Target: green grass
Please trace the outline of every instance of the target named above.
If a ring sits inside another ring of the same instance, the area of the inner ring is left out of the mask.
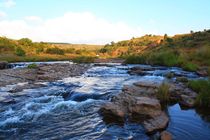
[[[190,88],[196,92],[198,93],[198,95],[196,99],[196,103],[199,107],[200,106],[210,107],[210,81],[208,80],[191,80],[190,82],[189,80],[188,87]]]
[[[38,66],[34,63],[27,66],[29,67],[26,68],[32,69],[36,69]]]
[[[199,65],[195,64],[189,62],[184,64],[183,63],[182,67],[184,70],[189,71],[194,71],[198,70],[198,66]]]
[[[158,99],[162,102],[168,102],[169,100],[170,95],[169,94],[169,90],[170,86],[166,83],[164,83],[166,82],[162,83],[158,89],[157,96]]]
[[[80,57],[76,57],[72,59],[74,63],[93,63],[95,59],[95,57],[81,56]]]

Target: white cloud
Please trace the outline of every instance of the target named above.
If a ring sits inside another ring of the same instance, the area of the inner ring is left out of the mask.
[[[0,11],[0,20],[5,17],[8,15],[4,12]]]
[[[114,23],[101,18],[96,17],[94,14],[88,12],[76,13],[72,12],[68,12],[62,16],[50,19],[45,20],[39,17],[33,16],[27,17],[23,19],[19,20],[15,20],[9,21],[8,20],[0,21],[0,35],[5,36],[12,38],[18,39],[24,37],[30,38],[35,41],[63,42],[76,43],[80,43],[101,44],[108,43],[112,41],[117,41],[125,39],[129,39],[134,36],[139,36],[143,34],[140,28],[133,28],[122,22],[118,22]]]
[[[1,6],[8,8],[15,6],[16,4],[14,0],[4,0],[1,4]]]

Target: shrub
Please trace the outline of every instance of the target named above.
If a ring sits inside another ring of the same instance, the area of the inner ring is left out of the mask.
[[[210,107],[210,91],[202,91],[198,94],[200,95],[197,95],[196,99],[196,103],[199,107],[200,106]]]
[[[56,48],[47,48],[46,53],[51,54],[65,55],[64,54],[64,50],[63,50],[59,48],[55,47]]]
[[[40,47],[36,48],[36,53],[38,54],[42,52],[44,52],[44,48],[43,47]]]
[[[196,71],[198,69],[198,65],[194,64],[189,62],[189,63],[182,64],[184,65],[182,66],[184,70],[189,71]]]
[[[165,75],[168,79],[170,79],[174,77],[174,73],[172,72],[170,72]]]
[[[128,56],[125,61],[125,63],[130,64],[142,64],[146,63],[146,57],[144,56]]]
[[[67,53],[75,53],[75,48],[69,48],[64,51]]]
[[[37,64],[33,63],[34,64],[29,64],[27,68],[32,69],[34,69],[38,67]]]
[[[163,82],[158,89],[157,96],[158,99],[162,102],[168,102],[169,100],[170,95],[169,94],[169,89],[170,87],[167,83]]]
[[[149,63],[157,65],[173,66],[175,66],[179,64],[178,57],[174,52],[168,51],[164,51],[166,52],[155,52],[155,53],[150,55],[149,62]]]
[[[210,81],[204,80],[192,80],[188,82],[188,87],[195,91],[195,92],[199,92],[198,93],[202,91],[203,90],[205,90],[210,89]]]
[[[26,53],[25,52],[21,47],[17,47],[15,51],[15,54],[18,56],[25,56]]]
[[[177,77],[176,79],[178,82],[187,83],[188,81],[189,80],[185,77]]]
[[[31,42],[33,41],[27,38],[23,38],[19,40],[18,39],[18,43],[21,45],[26,46],[32,46],[33,43]]]
[[[196,104],[200,106],[203,106],[210,107],[210,81],[208,80],[191,80],[193,81],[189,81],[188,86],[190,88],[199,94],[197,96],[196,99]]]
[[[80,56],[81,57],[77,57],[73,59],[73,62],[76,63],[93,63],[95,59],[94,57]]]

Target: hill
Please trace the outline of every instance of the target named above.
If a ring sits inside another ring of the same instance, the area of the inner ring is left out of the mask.
[[[139,38],[133,38],[130,40],[121,41],[116,43],[112,42],[104,46],[100,51],[102,56],[125,58],[127,63],[140,63],[156,65],[174,66],[178,66],[190,71],[195,71],[202,67],[204,67],[210,71],[210,30],[203,30],[205,31],[192,32],[188,34],[184,34],[176,35],[171,37],[166,34],[164,36],[150,35],[146,35]]]
[[[5,37],[0,37],[0,61],[16,62],[19,61],[42,61],[63,60],[67,60],[74,59],[74,58],[82,56],[95,57],[97,56],[97,51],[103,47],[103,46],[99,45],[95,45],[77,44],[56,43],[35,42],[32,42],[32,40],[25,38],[18,40],[9,39]]]

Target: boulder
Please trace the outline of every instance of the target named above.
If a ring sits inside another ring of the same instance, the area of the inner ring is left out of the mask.
[[[202,69],[203,70],[198,70],[196,73],[200,76],[204,77],[208,76],[208,70]]]
[[[145,120],[143,123],[143,125],[146,131],[146,133],[150,134],[151,133],[156,132],[154,131],[165,129],[167,127],[169,120],[169,119],[165,112],[161,112],[161,114],[148,120]]]
[[[4,61],[0,61],[0,71],[1,69],[5,69],[9,68],[9,66],[8,62]]]
[[[142,97],[134,96],[127,94],[123,92],[113,99],[112,102],[105,105],[100,109],[100,111],[103,116],[105,121],[109,123],[111,121],[109,120],[116,121],[123,121],[127,118],[133,121],[137,122],[142,123],[145,128],[147,133],[151,133],[155,131],[160,129],[164,129],[167,125],[169,120],[167,115],[161,110],[161,106],[158,100],[153,98],[147,97]]]
[[[181,83],[174,83],[170,85],[170,90],[169,88],[170,96],[170,100],[176,101],[179,102],[180,105],[187,107],[194,107],[195,103],[195,98],[196,100],[197,93],[188,88],[187,86]]]

